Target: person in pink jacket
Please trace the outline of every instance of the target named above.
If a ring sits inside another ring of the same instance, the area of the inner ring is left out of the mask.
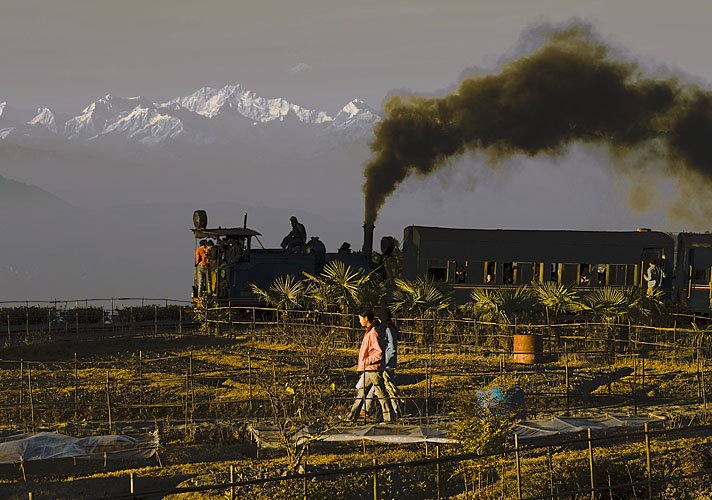
[[[386,393],[383,377],[384,363],[382,341],[376,329],[377,324],[372,310],[363,310],[359,315],[360,324],[366,329],[359,352],[357,369],[359,373],[358,394],[347,418],[352,421],[356,420],[370,388],[374,386],[375,394],[381,405],[384,422],[392,422],[392,415]]]

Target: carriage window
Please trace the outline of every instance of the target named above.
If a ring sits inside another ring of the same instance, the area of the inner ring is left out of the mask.
[[[710,281],[710,268],[692,268],[691,278],[693,283],[702,284],[708,284]]]
[[[560,264],[560,270],[561,284],[567,285],[577,285],[579,281],[579,264],[573,264],[567,263],[565,264]]]
[[[466,262],[459,261],[448,261],[448,265],[447,280],[450,283],[465,283],[467,275]]]
[[[447,277],[447,261],[441,260],[428,260],[427,267],[427,271],[426,276],[432,280],[442,282],[446,281]]]
[[[579,275],[578,284],[581,286],[590,286],[592,281],[591,270],[593,266],[586,264],[579,264]]]
[[[503,284],[514,284],[515,282],[516,265],[512,262],[505,262],[503,265]]]
[[[496,266],[494,261],[486,261],[483,266],[484,272],[484,278],[483,283],[489,285],[495,283],[495,277]]]
[[[612,264],[608,266],[609,277],[608,275],[608,285],[613,286],[625,286],[627,283],[627,265],[623,264]]]
[[[438,268],[440,267],[430,267],[427,271],[427,277],[434,281],[442,282],[446,281],[447,273],[447,269],[444,267]]]
[[[597,264],[595,267],[596,271],[597,283],[598,286],[607,286],[607,266],[604,264]]]
[[[518,262],[516,265],[516,282],[522,284],[528,284],[539,280],[539,266],[537,263],[525,262]]]
[[[559,283],[560,279],[560,273],[559,264],[557,263],[552,263],[550,266],[548,280],[555,283]]]
[[[465,283],[474,284],[480,284],[484,283],[484,279],[485,275],[484,262],[480,261],[465,261],[465,269],[466,273],[465,278]]]

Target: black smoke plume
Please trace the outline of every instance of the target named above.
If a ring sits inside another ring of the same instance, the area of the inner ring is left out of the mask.
[[[673,76],[658,77],[645,74],[638,64],[616,56],[608,46],[594,36],[588,26],[576,24],[550,32],[541,48],[504,65],[498,73],[464,79],[456,90],[443,97],[390,97],[385,104],[386,117],[375,127],[375,138],[370,146],[375,156],[365,167],[365,223],[372,224],[389,195],[411,174],[427,176],[451,159],[468,151],[482,151],[492,166],[514,155],[561,155],[575,142],[607,146],[614,164],[621,167],[621,160],[642,152],[655,153],[655,162],[662,162],[664,173],[679,180],[686,177],[712,183],[712,93]]]

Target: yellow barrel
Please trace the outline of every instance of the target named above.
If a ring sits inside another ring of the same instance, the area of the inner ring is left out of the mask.
[[[543,336],[539,334],[515,334],[513,337],[513,361],[517,363],[528,364],[534,364],[542,361],[543,353]]]

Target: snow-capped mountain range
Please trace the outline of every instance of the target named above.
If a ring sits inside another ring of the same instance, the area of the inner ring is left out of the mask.
[[[44,107],[33,113],[14,108],[5,102],[0,102],[0,142],[51,141],[86,144],[122,144],[131,143],[153,146],[174,142],[202,145],[209,145],[231,135],[247,132],[267,124],[281,124],[311,129],[320,135],[345,134],[349,137],[368,137],[380,117],[378,113],[363,102],[356,99],[348,103],[333,117],[324,111],[307,109],[281,98],[264,98],[238,84],[218,88],[204,87],[189,95],[172,99],[162,103],[155,103],[143,97],[124,98],[109,94],[92,103],[75,116],[66,116]]]

